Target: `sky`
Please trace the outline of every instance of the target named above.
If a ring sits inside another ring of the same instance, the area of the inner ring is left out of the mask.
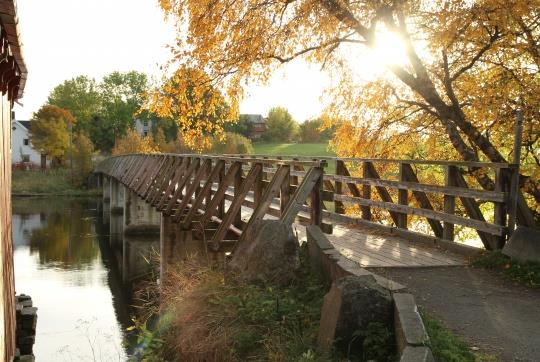
[[[159,67],[171,58],[166,46],[174,41],[175,29],[171,24],[166,22],[155,0],[18,0],[18,13],[24,56],[29,72],[24,97],[15,108],[16,118],[22,120],[27,119],[45,103],[50,92],[55,86],[78,75],[87,75],[99,81],[105,75],[111,72],[136,70],[158,78],[161,74]],[[272,106],[285,106],[297,121],[301,122],[319,115],[323,107],[319,97],[329,80],[315,67],[311,68],[301,61],[295,61],[274,75],[268,86],[251,86],[246,89],[246,97],[240,107],[240,113],[254,113],[266,115]]]

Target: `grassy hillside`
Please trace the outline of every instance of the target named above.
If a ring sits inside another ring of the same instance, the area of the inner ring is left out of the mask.
[[[38,170],[30,170],[26,171],[18,170],[14,170],[12,174],[12,194],[17,195],[42,195],[46,194],[57,195],[93,195],[99,192],[96,190],[88,190],[76,187],[71,184],[69,170],[65,169],[54,169],[43,172]]]
[[[310,156],[335,156],[334,152],[329,152],[327,143],[289,143],[291,144],[283,143],[254,143],[254,154],[281,155]]]

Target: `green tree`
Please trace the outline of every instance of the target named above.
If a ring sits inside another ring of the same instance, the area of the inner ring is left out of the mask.
[[[72,114],[68,111],[53,105],[45,105],[38,110],[33,116],[31,120],[30,139],[33,146],[40,152],[51,158],[56,162],[61,163],[69,146],[69,128],[75,124],[75,120]]]
[[[240,115],[236,123],[227,124],[223,127],[225,131],[242,135],[245,137],[249,137],[252,129],[252,125],[249,121],[247,116],[245,115]]]
[[[317,118],[318,119],[307,120],[303,123],[299,125],[298,130],[298,137],[300,142],[305,143],[310,143],[327,142],[333,135],[335,131],[334,127],[327,128],[325,124],[321,119]]]
[[[99,86],[100,97],[102,103],[101,124],[99,128],[103,131],[100,136],[102,138],[100,144],[101,148],[106,151],[110,151],[114,145],[115,139],[124,136],[129,128],[133,128],[135,115],[140,110],[143,103],[143,98],[148,86],[148,81],[147,76],[143,73],[133,71],[124,73],[118,72],[114,72],[104,77]],[[137,115],[137,118],[144,119],[148,118],[147,113]]]
[[[101,108],[101,103],[100,96],[97,85],[94,79],[82,75],[65,81],[54,88],[49,95],[47,103],[50,105],[54,105],[67,110],[73,115],[76,120],[73,132],[84,132],[89,134],[95,126],[93,124],[96,115],[100,114]]]
[[[269,112],[266,124],[267,130],[263,138],[268,141],[279,142],[285,142],[293,140],[296,135],[298,126],[286,108],[282,107],[274,107]]]
[[[88,177],[94,168],[93,164],[94,146],[89,137],[83,133],[78,133],[74,138],[70,152],[70,156],[73,163],[73,171],[72,181],[74,185],[81,186],[85,184]]]

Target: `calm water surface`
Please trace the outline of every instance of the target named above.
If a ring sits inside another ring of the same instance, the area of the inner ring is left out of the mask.
[[[129,322],[128,312],[130,301],[129,290],[122,281],[122,250],[115,252],[110,243],[108,219],[102,222],[103,206],[100,200],[89,200],[77,198],[13,198],[13,229],[15,276],[17,293],[29,294],[38,308],[38,320],[36,341],[34,352],[37,361],[123,361],[127,359],[123,342]]]

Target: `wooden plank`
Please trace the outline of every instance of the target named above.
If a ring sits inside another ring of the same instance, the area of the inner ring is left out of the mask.
[[[213,168],[205,183],[201,192],[196,198],[185,219],[182,224],[182,228],[187,228],[191,226],[191,223],[194,219],[197,214],[197,211],[202,204],[204,199],[210,195],[211,189],[214,182],[218,178],[225,166],[225,161],[219,160]],[[208,204],[210,201],[207,201]]]
[[[168,202],[167,207],[162,211],[166,215],[170,215],[173,208],[176,204],[179,198],[182,198],[182,194],[185,186],[188,181],[191,180],[197,169],[198,170],[200,165],[201,159],[196,156],[191,162],[191,163],[184,174],[182,178],[178,181],[176,190],[174,192],[171,199]]]
[[[172,170],[175,165],[176,158],[171,157],[166,155],[166,159],[161,170],[156,176],[154,184],[152,188],[146,196],[146,200],[151,204],[154,199],[156,194],[161,193],[166,181],[168,184],[168,177],[172,171]]]
[[[290,166],[285,166],[280,166],[270,182],[263,195],[260,202],[254,202],[255,208],[240,238],[240,241],[243,241],[255,222],[262,220],[267,212],[270,205],[275,197],[280,193],[282,185],[287,181],[290,170]]]
[[[485,219],[477,203],[474,199],[466,197],[460,197],[461,202],[470,218],[481,222],[485,222]],[[497,241],[492,238],[492,236],[482,231],[487,231],[484,230],[476,228],[479,236],[486,249],[490,250],[494,250],[497,245]],[[454,175],[455,177],[454,181],[458,187],[467,188],[468,186],[466,182],[461,173],[458,172]],[[505,229],[499,226],[497,227],[503,229],[502,233],[494,235],[503,235]]]
[[[206,159],[196,172],[194,177],[190,184],[186,187],[186,191],[182,198],[180,203],[176,211],[172,217],[174,222],[179,222],[181,216],[183,212],[186,208],[189,202],[190,202],[198,187],[200,187],[200,183],[207,169],[208,164],[213,161]]]
[[[284,222],[291,225],[294,221],[296,216],[306,201],[312,190],[316,186],[321,184],[320,179],[323,174],[322,169],[318,168],[311,168],[306,175],[302,181],[301,185],[297,189],[291,199],[285,211],[282,215],[280,219]]]
[[[336,213],[340,214],[344,214],[345,212],[344,206],[342,202],[340,201],[334,201],[334,209]],[[344,175],[344,171],[345,167],[344,162],[341,160],[337,160],[336,163],[336,174],[339,175]],[[343,193],[343,183],[340,181],[335,180],[335,194],[339,194],[342,195]]]
[[[348,182],[352,184],[358,184],[375,186],[379,186],[397,189],[404,188],[413,191],[420,191],[428,193],[443,194],[455,196],[465,196],[482,200],[496,202],[503,202],[506,200],[508,193],[503,192],[484,190],[464,189],[457,187],[451,187],[418,183],[414,182],[400,181],[384,180],[380,179],[364,178],[336,175],[324,175],[325,179],[332,180],[336,182]]]
[[[367,206],[363,206],[361,209],[361,214],[363,219],[366,220],[371,220],[372,218],[371,209]],[[361,197],[365,199],[371,199],[371,186],[366,184],[365,183],[362,187],[362,193]],[[367,162],[363,162],[362,170],[363,174],[362,173],[363,178],[370,178],[369,167],[368,169],[368,164]]]
[[[280,182],[281,187],[280,188],[280,194],[279,192],[280,200],[280,209],[281,213],[285,213],[284,212],[288,203],[289,203],[291,191],[290,182],[290,165],[281,165],[278,169],[271,182],[274,182],[276,175],[281,171],[279,170],[284,170],[285,174]]]
[[[456,206],[455,201],[455,196],[446,194],[444,196],[444,212],[447,214],[454,215]],[[458,171],[457,167],[453,166],[445,166],[445,186],[453,186],[453,180],[455,179],[455,175]],[[443,223],[443,233],[442,237],[447,240],[454,241],[454,224],[445,220]]]
[[[174,175],[170,183],[164,192],[157,204],[156,208],[158,211],[162,211],[164,209],[173,193],[176,185],[183,176],[189,166],[191,159],[186,157],[182,159],[182,163],[175,171]]]
[[[386,188],[382,186],[375,186],[376,189],[383,202],[390,203],[394,203],[391,196]],[[371,162],[366,162],[364,165],[365,170],[367,170],[367,175],[372,178],[380,179],[380,177],[374,166]],[[395,225],[398,225],[399,221],[399,214],[388,209],[390,211],[390,215]]]
[[[406,206],[408,206],[408,190],[405,188],[399,188],[398,191],[398,204]],[[407,229],[408,227],[407,213],[400,213],[398,216],[398,222],[396,226],[403,229]],[[399,175],[400,181],[404,181],[405,178],[403,170],[403,164],[399,164]]]
[[[225,198],[225,194],[229,186],[233,183],[237,173],[240,168],[241,170],[241,163],[235,161],[229,168],[223,178],[220,177],[219,187],[214,194],[201,219],[201,222],[204,227],[210,220],[214,215],[216,208],[221,207],[221,205],[224,205]]]
[[[482,221],[459,216],[446,214],[442,212],[421,208],[418,208],[387,202],[371,200],[344,195],[334,195],[341,201],[361,205],[366,205],[379,208],[386,209],[393,212],[405,213],[411,215],[421,216],[441,221],[445,221],[473,228],[494,235],[501,235],[505,232],[505,228],[503,227]]]
[[[184,159],[180,158],[172,158],[173,161],[171,165],[163,176],[162,181],[159,187],[155,191],[151,198],[150,197],[150,202],[152,206],[156,206],[159,201],[160,201],[161,197],[165,192],[169,185],[174,175],[177,170],[181,165]]]
[[[434,210],[429,199],[423,191],[419,191],[415,190],[417,191],[413,191],[413,195],[419,204],[421,208],[429,210]],[[415,173],[410,164],[403,164],[402,168],[404,177],[407,181],[411,182],[418,183],[418,179]],[[443,233],[443,228],[440,222],[432,218],[428,218],[427,220],[434,233],[436,237],[441,238]]]
[[[324,172],[322,168],[320,168],[320,176],[317,178],[315,183],[312,188],[310,199],[311,213],[310,211],[311,223],[313,225],[322,225],[322,213],[324,206],[322,198],[323,184],[323,176]]]
[[[228,209],[212,240],[213,244],[219,244],[220,241],[222,241],[226,233],[229,228],[233,223],[237,215],[241,215],[240,212],[242,204],[254,181],[258,173],[262,172],[262,165],[259,163],[255,163],[252,167],[245,180],[244,180],[237,191],[235,186],[235,192],[234,199]],[[237,174],[241,171],[241,167],[239,167]]]
[[[505,226],[507,225],[507,210],[506,203],[500,202],[494,203],[494,223],[498,225]],[[508,185],[505,181],[505,174],[506,170],[502,169],[497,169],[495,179],[495,191],[503,192],[508,191]],[[496,238],[496,246],[498,249],[503,247],[505,243],[507,235],[505,235],[500,237]]]

